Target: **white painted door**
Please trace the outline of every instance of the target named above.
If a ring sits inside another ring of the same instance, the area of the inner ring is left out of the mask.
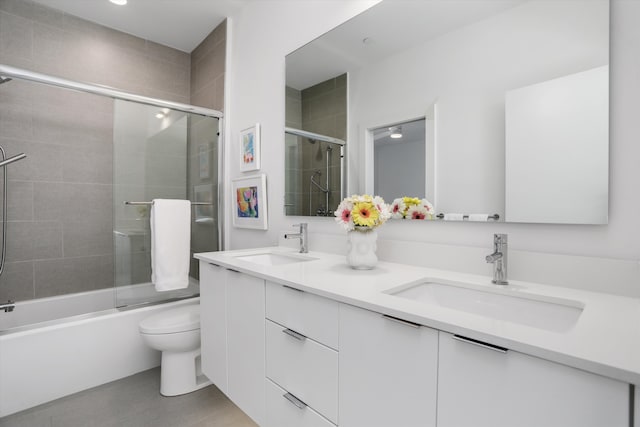
[[[423,427],[436,426],[436,408],[438,332],[432,329],[407,323],[403,323],[384,317],[380,314],[342,304],[340,308],[339,395],[339,426],[344,427]]]
[[[200,288],[201,332],[202,372],[222,391],[227,394],[227,360],[226,321],[226,269],[204,261],[200,261]]]
[[[264,280],[233,271],[227,269],[227,306],[227,356],[228,378],[228,396],[237,406],[259,424],[263,422],[265,410],[265,392],[264,388],[265,374],[265,284]]]
[[[455,339],[454,335],[440,332],[439,347],[438,392],[438,427],[624,427],[629,426],[629,389],[628,384],[562,365],[509,350],[505,351]]]

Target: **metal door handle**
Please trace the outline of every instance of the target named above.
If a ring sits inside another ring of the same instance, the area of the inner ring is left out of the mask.
[[[421,327],[421,325],[417,323],[412,322],[398,318],[388,315],[382,315],[384,318],[407,326],[412,327],[417,329]]]
[[[453,339],[462,342],[474,345],[491,350],[501,353],[505,354],[508,350],[507,348],[488,343],[470,338],[458,335],[453,335]]]
[[[300,341],[302,341],[306,340],[307,337],[299,333],[287,328],[287,329],[282,330],[282,332]]]
[[[298,408],[301,409],[305,409],[308,405],[306,404],[290,393],[287,393],[282,396]]]

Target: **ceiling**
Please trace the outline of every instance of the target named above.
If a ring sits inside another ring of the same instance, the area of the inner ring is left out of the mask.
[[[405,143],[414,143],[420,141],[424,141],[426,137],[425,134],[426,130],[425,123],[425,118],[422,119],[400,123],[393,124],[392,126],[401,128],[402,137],[398,139],[394,139],[390,137],[390,127],[386,127],[375,129],[373,131],[374,143],[376,147],[383,145]]]
[[[455,30],[488,18],[523,3],[526,0],[421,0],[395,0],[381,2],[327,33],[288,55],[286,59],[286,73],[287,86],[301,90],[347,72],[372,64]]]
[[[189,53],[199,45],[202,40],[228,16],[246,4],[250,0],[128,0],[128,4],[123,6],[116,5],[107,0],[33,0],[36,2],[64,12],[126,33]]]

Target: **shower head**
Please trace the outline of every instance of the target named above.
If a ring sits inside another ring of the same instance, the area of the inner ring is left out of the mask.
[[[0,76],[0,84],[6,83],[12,80],[10,77],[2,76]]]
[[[20,160],[26,158],[26,154],[22,153],[21,153],[14,156],[8,158],[4,160],[0,161],[0,167],[3,167],[9,164]]]

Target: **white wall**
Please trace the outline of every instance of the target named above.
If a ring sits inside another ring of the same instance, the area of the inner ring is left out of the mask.
[[[426,198],[425,171],[426,167],[425,154],[425,140],[421,140],[409,140],[396,143],[380,144],[375,147],[374,166],[374,192],[390,204],[394,199],[404,196]]]
[[[238,143],[239,131],[258,122],[261,126],[262,156],[260,173],[267,174],[269,225],[269,231],[260,231],[232,228],[229,221],[225,222],[226,249],[272,245],[276,244],[278,232],[289,228],[294,221],[284,216],[284,166],[285,82],[285,56],[289,53],[373,5],[378,0],[261,0],[247,3],[243,10],[229,19],[228,78],[225,97],[226,131],[226,168],[229,179],[253,174],[239,172]],[[227,187],[226,195],[231,194]],[[228,205],[225,212],[230,212]]]
[[[640,152],[637,101],[640,97],[640,58],[637,54],[640,49],[640,3],[636,0],[611,0],[611,100],[609,224],[601,226],[565,225],[422,222],[418,224],[405,221],[385,224],[379,231],[381,239],[400,240],[488,249],[492,246],[492,233],[508,233],[510,247],[513,251],[609,258],[625,260],[630,272],[625,279],[599,280],[600,289],[617,286],[616,281],[625,280],[625,292],[640,295],[640,229],[639,223],[640,197],[637,186],[640,181]],[[302,218],[284,216],[282,204],[284,189],[284,55],[346,19],[372,2],[284,1],[250,2],[241,13],[232,18],[230,61],[228,73],[233,78],[227,94],[227,133],[231,135],[228,144],[234,161],[226,160],[230,177],[238,177],[237,140],[240,130],[256,122],[263,125],[263,172],[267,174],[270,202],[269,231],[228,229],[228,249],[273,245],[278,243],[278,237]],[[313,250],[315,233],[327,239],[333,235],[336,252],[343,252],[346,239],[342,230],[330,219],[304,218],[314,235],[310,243]],[[544,266],[549,272],[554,261],[560,264],[567,258],[548,257]],[[551,273],[538,272],[537,281],[554,282]],[[426,256],[419,261],[427,265],[431,261]],[[415,244],[407,244],[415,252]],[[487,266],[486,274],[490,274],[491,268]]]

